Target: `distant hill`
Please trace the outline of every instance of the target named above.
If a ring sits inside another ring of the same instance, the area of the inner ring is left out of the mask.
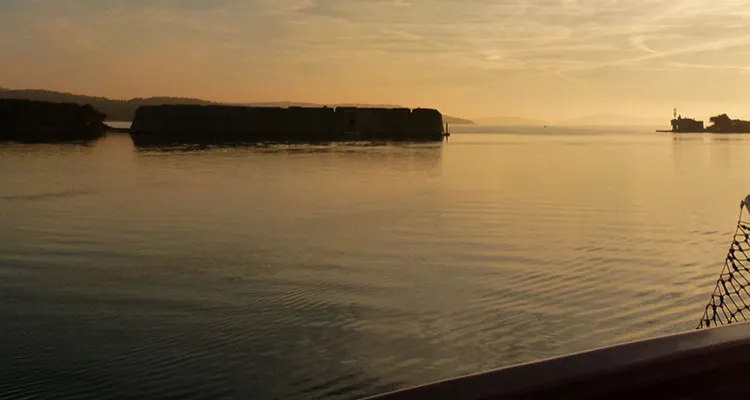
[[[65,103],[89,104],[107,115],[107,119],[111,121],[132,121],[138,107],[148,105],[175,104],[204,105],[215,105],[222,104],[244,106],[267,107],[320,107],[324,105],[312,103],[281,101],[283,102],[230,103],[221,103],[198,99],[190,98],[164,97],[136,98],[125,100],[117,100],[106,98],[43,90],[11,90],[0,87],[0,98],[25,99],[30,100]],[[376,105],[364,104],[332,104],[331,107],[369,107],[398,108],[402,106],[380,104]],[[445,122],[455,124],[471,124],[471,121],[444,115]]]
[[[540,119],[536,119],[517,117],[486,117],[482,118],[476,118],[472,120],[477,124],[484,125],[516,126],[541,126],[548,125],[548,122]]]
[[[115,100],[103,97],[97,97],[60,92],[41,90],[6,90],[0,92],[0,98],[5,98],[22,99],[62,103],[66,103],[89,104],[107,115],[107,120],[118,121],[129,121],[133,119],[135,111],[138,107],[143,105],[174,104],[197,104],[201,105],[216,104],[212,102],[198,99],[162,97],[146,98],[136,98],[128,100]]]
[[[498,117],[477,117],[472,119],[475,123],[480,125],[511,126],[652,126],[669,125],[668,119],[662,118],[636,117],[617,114],[610,114],[600,113],[562,120],[563,121],[551,122],[540,119],[508,116]]]
[[[474,124],[474,122],[470,120],[446,115],[443,115],[443,119],[445,123],[458,125],[465,124]]]
[[[635,117],[616,114],[593,114],[586,116],[564,120],[557,123],[554,125],[579,126],[650,126],[669,125],[668,117],[667,119]]]
[[[300,102],[280,101],[282,102],[262,102],[240,103],[226,103],[230,105],[256,107],[320,107],[324,106],[323,104]],[[340,104],[327,105],[331,107],[365,107],[388,108],[400,108],[403,107],[399,105],[383,104],[369,104],[347,103],[342,103]]]

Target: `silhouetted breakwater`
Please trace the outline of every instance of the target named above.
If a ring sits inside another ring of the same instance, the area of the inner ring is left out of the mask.
[[[25,100],[5,99],[0,99],[0,141],[12,141],[26,143],[39,143],[95,140],[102,136],[107,129],[103,122],[106,116],[89,105],[81,105],[70,103],[55,103]]]
[[[263,107],[163,105],[159,106],[145,106],[138,109],[130,133],[136,146],[182,144],[215,144],[238,143],[304,143],[350,141],[441,141],[444,133],[441,113],[433,109],[399,109],[342,107],[334,108],[311,108],[295,107],[285,108]]]
[[[750,121],[745,121],[737,119],[732,119],[726,114],[722,114],[710,118],[711,125],[704,128],[704,123],[691,118],[685,118],[679,117],[671,120],[672,127],[671,131],[656,131],[659,132],[688,133],[701,133],[705,132],[712,133],[750,133]]]
[[[690,118],[685,118],[679,117],[671,120],[671,124],[672,128],[671,132],[676,133],[691,133],[704,132],[704,125],[703,121],[698,121],[694,119]]]

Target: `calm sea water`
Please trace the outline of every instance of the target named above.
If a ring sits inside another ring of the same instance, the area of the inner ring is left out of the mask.
[[[444,144],[372,146],[355,145],[156,150],[136,150],[127,135],[111,135],[92,145],[0,145],[0,398],[92,399],[149,397],[191,399],[355,398],[445,378],[602,346],[694,329],[722,264],[743,196],[750,192],[750,136],[659,135],[646,130],[516,130],[473,127]]]

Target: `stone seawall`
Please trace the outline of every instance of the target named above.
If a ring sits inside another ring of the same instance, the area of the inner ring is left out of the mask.
[[[272,142],[277,143],[299,143],[349,141],[441,141],[444,133],[441,113],[433,109],[391,109],[339,107],[335,108],[314,108],[292,107],[288,108],[216,106],[164,105],[140,107],[137,111],[131,129],[131,136],[136,145],[203,144]]]
[[[77,141],[87,141],[99,138],[106,132],[106,126],[103,122],[106,116],[89,105],[81,105],[70,103],[55,103],[36,101],[8,99],[0,99],[0,141],[10,141],[26,143],[47,143]]]

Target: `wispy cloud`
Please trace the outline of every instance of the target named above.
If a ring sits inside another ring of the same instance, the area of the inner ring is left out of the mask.
[[[561,69],[560,72],[586,71],[596,69],[621,66],[626,65],[631,66],[643,64],[650,61],[673,58],[679,56],[697,53],[702,53],[735,48],[750,44],[750,36],[742,36],[734,38],[717,40],[704,42],[699,44],[659,52],[651,50],[649,54],[637,57],[627,58],[600,63],[590,63],[575,67]]]

